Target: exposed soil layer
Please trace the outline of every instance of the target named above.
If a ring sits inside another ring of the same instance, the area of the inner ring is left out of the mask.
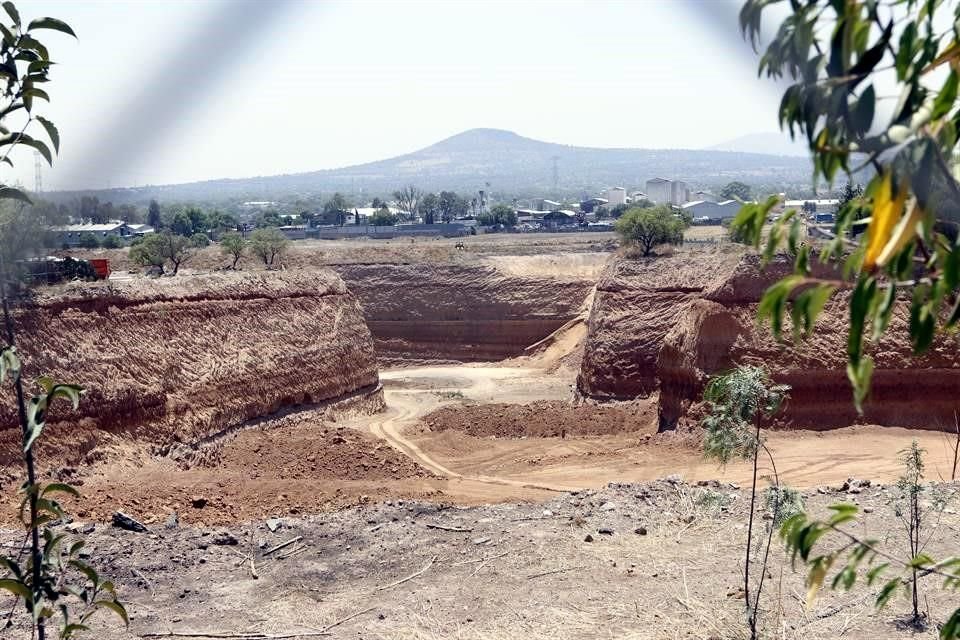
[[[635,260],[619,259],[611,262],[599,278],[588,322],[588,335],[577,385],[582,394],[599,399],[627,399],[651,394],[660,387],[657,363],[665,336],[681,319],[706,288],[732,270],[738,259],[737,253],[726,251],[683,251],[667,256]]]
[[[377,352],[381,362],[438,361],[490,361],[521,355],[526,347],[544,338],[578,315],[585,299],[593,286],[593,281],[582,277],[523,276],[510,274],[489,264],[460,265],[406,264],[376,264],[372,265],[339,265],[335,267],[361,302],[367,323],[376,339]]]
[[[46,464],[61,467],[93,462],[104,448],[126,441],[154,444],[164,451],[179,443],[194,443],[249,421],[300,406],[322,404],[353,394],[373,393],[379,384],[373,342],[356,300],[337,275],[328,270],[306,274],[223,274],[88,285],[72,285],[42,292],[32,305],[17,312],[19,347],[25,363],[25,380],[33,380],[41,374],[83,385],[87,391],[77,412],[64,403],[54,407],[47,420],[53,436],[46,438],[40,455]],[[12,400],[6,395],[0,405],[0,467],[17,462],[19,435]]]
[[[840,294],[827,305],[811,340],[797,344],[776,342],[767,326],[756,323],[757,305],[765,289],[788,271],[789,263],[780,260],[761,272],[757,256],[684,251],[656,261],[619,261],[609,266],[600,281],[590,319],[578,389],[584,395],[599,398],[630,398],[660,391],[660,427],[671,428],[696,404],[709,377],[739,364],[767,365],[776,380],[791,385],[790,401],[776,422],[782,427],[823,429],[866,423],[953,431],[956,391],[960,386],[960,347],[955,337],[941,335],[927,354],[913,357],[907,330],[908,301],[900,302],[884,338],[867,349],[876,362],[871,394],[862,417],[856,414],[846,373],[846,348],[848,317],[848,294]]]
[[[437,432],[453,430],[477,437],[517,438],[524,437],[559,437],[587,435],[605,435],[623,433],[648,432],[654,414],[642,407],[634,406],[627,407],[586,405],[574,408],[564,401],[538,401],[522,405],[502,403],[443,407],[423,417],[423,425],[428,431]]]

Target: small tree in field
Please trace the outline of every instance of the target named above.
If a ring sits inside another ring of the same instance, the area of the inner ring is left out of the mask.
[[[650,256],[656,246],[666,244],[677,245],[682,244],[685,227],[684,222],[673,213],[669,206],[662,205],[651,208],[637,208],[631,209],[622,215],[615,223],[615,229],[625,244],[638,246],[641,250],[643,256]]]
[[[247,247],[247,243],[240,233],[236,232],[228,232],[222,236],[220,242],[221,252],[227,257],[233,259],[230,268],[235,270],[238,263],[246,251]]]
[[[771,418],[780,408],[790,387],[773,384],[765,370],[758,367],[742,366],[727,374],[712,378],[704,392],[704,399],[709,405],[709,413],[703,421],[704,431],[704,455],[725,464],[738,457],[752,461],[752,477],[744,567],[744,595],[747,619],[751,640],[758,638],[758,613],[774,527],[770,525],[760,565],[759,577],[754,591],[750,576],[753,557],[753,533],[757,499],[757,486],[760,452],[765,452],[771,464],[773,491],[769,493],[774,505],[768,507],[774,522],[780,519],[781,501],[786,494],[781,488],[773,456],[763,441],[761,430],[762,420]]]
[[[159,234],[154,233],[142,237],[132,245],[129,254],[131,261],[142,266],[158,269],[160,274],[164,274],[164,269],[166,262],[166,258],[162,250]]]
[[[281,232],[273,228],[268,228],[264,229],[257,229],[251,234],[250,241],[250,248],[253,254],[260,258],[268,269],[273,268],[277,261],[281,260],[288,246],[289,242],[288,238]]]

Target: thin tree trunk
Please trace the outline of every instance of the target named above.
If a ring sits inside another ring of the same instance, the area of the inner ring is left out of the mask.
[[[41,581],[42,559],[38,528],[32,525],[36,520],[38,495],[32,490],[36,482],[36,475],[32,448],[24,453],[28,484],[31,489],[28,500],[29,504],[31,521],[31,553],[33,582],[32,589],[35,601],[39,591],[39,585]],[[7,274],[2,251],[0,251],[0,301],[2,305],[4,325],[8,346],[15,347],[15,333],[6,290],[6,282]],[[23,387],[21,375],[17,375],[14,383],[19,421],[25,442],[29,427],[25,404]],[[45,626],[43,617],[37,619],[37,634],[38,640],[45,640]]]
[[[745,558],[744,579],[744,590],[745,602],[748,609],[748,621],[750,630],[751,640],[757,640],[756,611],[752,606],[750,600],[750,574],[751,552],[755,504],[756,500],[756,490],[760,444],[760,420],[756,418],[756,440],[753,461],[751,495],[748,523],[748,531]]]
[[[953,464],[951,477],[951,481],[956,480],[956,475],[958,460],[958,454],[960,454],[960,418],[955,411],[955,427],[956,437],[953,458]]]

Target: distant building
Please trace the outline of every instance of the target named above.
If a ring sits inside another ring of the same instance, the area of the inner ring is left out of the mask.
[[[645,200],[649,200],[648,195],[641,191],[635,191],[630,194],[630,203],[638,203]]]
[[[575,212],[569,211],[552,211],[543,216],[542,223],[544,227],[553,228],[579,224]]]
[[[794,209],[809,213],[835,213],[839,207],[839,199],[810,199],[806,200],[784,200],[783,209]]]
[[[563,204],[559,202],[546,199],[540,199],[537,203],[538,210],[544,212],[556,211],[560,209]]]
[[[697,201],[689,202],[681,205],[681,209],[689,215],[695,220],[704,218],[724,220],[735,217],[740,208],[740,203],[735,200],[726,200],[721,202]]]
[[[720,202],[720,198],[716,195],[710,192],[701,190],[695,192],[690,195],[690,200],[695,202],[698,201],[710,202],[715,203]]]
[[[289,239],[294,240],[305,239],[307,236],[307,225],[286,225],[277,227],[277,230]]]
[[[615,187],[607,189],[605,196],[608,202],[607,207],[613,207],[627,203],[627,199],[626,190],[621,187]]]
[[[648,199],[657,204],[666,204],[681,205],[689,200],[689,190],[688,186],[685,182],[666,179],[658,177],[647,181],[645,186]]]
[[[103,223],[85,223],[66,225],[51,228],[57,237],[59,245],[77,246],[81,243],[81,238],[87,234],[92,234],[100,244],[108,237],[113,237],[126,244],[136,237],[146,235],[154,232],[154,228],[145,224],[132,224],[116,220]]]

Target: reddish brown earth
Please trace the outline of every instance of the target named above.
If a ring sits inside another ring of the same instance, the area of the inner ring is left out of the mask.
[[[72,285],[56,290],[44,290],[34,303],[17,314],[20,353],[25,363],[24,379],[33,380],[41,374],[82,385],[87,390],[77,412],[70,411],[65,402],[51,411],[48,421],[49,435],[39,453],[47,465],[61,467],[93,462],[125,441],[152,445],[160,452],[177,449],[180,443],[191,445],[249,421],[299,406],[311,406],[375,393],[379,382],[372,340],[356,300],[339,277],[327,270],[304,274],[223,274],[92,285]],[[0,468],[17,463],[19,435],[12,400],[6,394],[0,407]]]
[[[738,259],[737,253],[717,251],[684,252],[671,255],[633,260],[619,258],[609,263],[599,279],[588,321],[588,334],[577,384],[581,394],[598,399],[627,399],[639,396],[646,397],[659,388],[658,360],[665,336],[687,312],[693,302],[718,278],[731,271]]]
[[[506,404],[500,403],[462,406],[446,406],[427,415],[422,419],[425,429],[435,432],[454,430],[476,437],[516,438],[521,437],[534,437],[538,438],[572,436],[605,435],[646,431],[655,416],[647,406],[632,405],[624,406],[607,406],[585,405],[572,410],[569,403],[558,401],[537,401],[527,404]]]
[[[526,347],[544,338],[577,316],[593,284],[592,280],[580,277],[523,276],[509,273],[488,264],[459,265],[418,263],[413,264],[339,265],[335,267],[355,295],[360,299],[367,323],[376,339],[376,348],[381,362],[438,361],[494,361],[523,354]]]
[[[886,336],[868,349],[876,363],[871,394],[861,418],[851,405],[852,391],[846,376],[847,299],[843,293],[828,304],[809,342],[777,344],[767,326],[756,323],[757,305],[765,289],[789,269],[787,262],[778,262],[761,272],[757,256],[683,251],[669,257],[644,261],[621,260],[610,265],[599,283],[590,322],[578,388],[582,395],[599,398],[629,398],[659,392],[661,428],[672,428],[700,398],[707,379],[738,364],[767,365],[775,379],[792,387],[789,403],[778,420],[781,427],[818,429],[835,428],[860,423],[953,431],[956,391],[960,386],[960,350],[955,336],[941,336],[926,355],[913,357],[906,328],[908,311],[906,301],[897,309]]]
[[[282,515],[326,511],[351,505],[401,496],[428,498],[432,492],[419,481],[435,477],[420,466],[376,437],[329,422],[332,416],[314,411],[310,411],[266,421],[200,449],[199,461],[186,467],[170,459],[129,452],[123,459],[115,455],[108,464],[97,465],[94,472],[81,479],[82,497],[73,510],[81,517],[105,522],[117,508],[148,522],[159,522],[176,512],[182,522],[218,524]],[[402,489],[395,486],[398,481],[407,481]]]

